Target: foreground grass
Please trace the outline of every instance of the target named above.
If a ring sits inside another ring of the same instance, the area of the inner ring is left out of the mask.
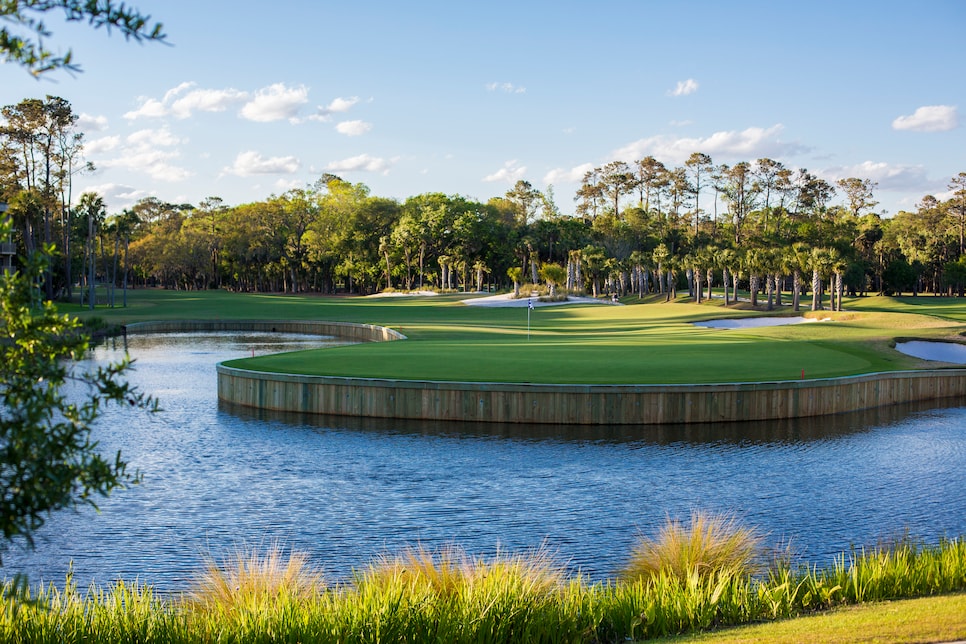
[[[938,633],[938,640],[963,634],[963,594],[924,604],[893,615],[898,609],[881,601],[966,591],[966,540],[959,539],[924,548],[906,542],[887,548],[843,555],[829,570],[776,568],[755,578],[727,561],[702,559],[701,567],[673,574],[665,570],[588,586],[580,577],[568,578],[545,552],[480,561],[455,548],[433,553],[417,549],[377,560],[348,583],[325,588],[321,576],[296,555],[286,561],[276,550],[264,556],[242,555],[220,567],[210,567],[196,582],[194,590],[181,597],[160,598],[147,586],[118,583],[105,591],[92,586],[85,594],[69,584],[63,591],[51,586],[30,595],[11,599],[8,585],[0,623],[0,642],[273,642],[615,642],[650,639],[766,621],[770,625],[718,633],[712,637],[736,637],[735,641],[770,641],[771,633],[801,641],[834,641],[814,634],[821,628],[838,637],[885,633],[879,641],[899,641],[898,632]],[[861,610],[814,613],[864,602],[876,602]],[[813,615],[803,620],[783,621],[806,613]]]
[[[232,364],[246,368],[287,373],[411,379],[595,384],[618,383],[629,384],[795,380],[801,377],[816,378],[937,366],[894,351],[895,338],[958,338],[966,329],[966,300],[931,298],[929,307],[892,298],[871,297],[847,302],[850,312],[805,314],[835,320],[813,324],[727,331],[694,327],[691,322],[713,318],[792,314],[787,310],[771,313],[724,306],[719,299],[699,306],[685,301],[665,303],[659,299],[625,298],[625,306],[575,305],[536,308],[528,317],[526,308],[469,307],[460,302],[465,294],[426,298],[330,298],[229,293],[220,291],[188,292],[141,290],[129,293],[129,308],[98,308],[93,314],[111,323],[174,319],[307,319],[380,324],[405,333],[408,341],[341,347],[240,360]],[[78,315],[91,315],[77,308]]]

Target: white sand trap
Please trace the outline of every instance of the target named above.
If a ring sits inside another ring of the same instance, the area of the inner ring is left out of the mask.
[[[570,295],[566,301],[559,301],[553,302],[545,301],[541,301],[536,297],[529,298],[523,297],[514,299],[512,293],[508,293],[490,296],[460,300],[463,304],[471,306],[504,307],[524,307],[528,306],[528,302],[532,302],[534,307],[539,307],[572,304],[613,304],[609,301],[597,299],[590,297],[581,297]]]
[[[896,343],[896,349],[905,354],[925,360],[959,364],[966,364],[966,345],[950,342],[918,341]]]
[[[721,319],[692,323],[696,326],[723,329],[736,329],[790,325],[816,322],[821,321],[814,318],[798,317],[761,317],[759,318]]]
[[[421,290],[415,291],[397,291],[378,293],[366,296],[370,298],[393,297],[430,297],[439,295],[436,291]]]

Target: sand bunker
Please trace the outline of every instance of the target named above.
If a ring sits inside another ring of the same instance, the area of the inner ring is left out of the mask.
[[[597,299],[590,297],[581,297],[570,295],[566,301],[557,301],[553,302],[545,301],[540,301],[537,297],[527,298],[526,297],[514,299],[512,293],[460,300],[463,304],[471,306],[506,307],[526,307],[530,301],[534,307],[539,307],[570,304],[612,304],[612,301]]]
[[[821,321],[814,318],[796,317],[762,317],[758,318],[722,319],[698,322],[692,323],[696,326],[723,329],[738,329],[789,325],[816,322]]]
[[[922,341],[910,341],[896,344],[896,349],[905,354],[925,360],[959,364],[966,364],[966,345],[950,342]]]

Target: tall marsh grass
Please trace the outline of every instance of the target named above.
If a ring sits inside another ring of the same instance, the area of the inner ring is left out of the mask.
[[[455,546],[434,551],[418,547],[378,558],[345,583],[328,585],[302,554],[284,552],[275,545],[264,553],[240,552],[200,573],[190,592],[178,597],[159,598],[149,586],[119,582],[106,589],[92,587],[82,592],[68,580],[62,591],[51,585],[31,591],[12,582],[5,584],[0,612],[0,642],[111,642],[176,643],[201,642],[359,642],[617,642],[652,638],[723,626],[788,617],[848,603],[966,591],[966,538],[925,545],[909,541],[840,555],[828,569],[783,566],[761,571],[747,548],[723,548],[723,552],[744,552],[737,558],[684,557],[684,566],[655,565],[604,583],[587,583],[583,578],[570,576],[544,549],[521,555],[500,554],[490,559],[473,557]],[[739,527],[728,518],[700,517],[688,529],[723,538]],[[686,532],[674,534],[674,543],[683,543]]]
[[[763,538],[756,530],[743,526],[734,516],[716,515],[693,511],[688,525],[669,516],[655,538],[641,537],[633,550],[629,561],[622,574],[625,579],[654,578],[664,575],[684,580],[694,576],[701,578],[719,575],[726,573],[737,576],[749,576],[759,571],[763,554]]]

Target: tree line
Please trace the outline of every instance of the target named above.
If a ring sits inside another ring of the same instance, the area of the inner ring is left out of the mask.
[[[944,201],[925,195],[914,211],[887,218],[875,210],[874,181],[851,177],[832,184],[804,169],[792,169],[768,157],[726,166],[697,151],[680,167],[669,167],[650,156],[634,162],[614,161],[587,172],[573,198],[574,215],[562,214],[551,187],[542,192],[523,179],[504,194],[482,202],[457,195],[424,192],[401,201],[372,195],[367,186],[326,174],[311,185],[250,203],[231,205],[214,196],[196,204],[173,204],[151,196],[120,212],[110,214],[102,196],[88,192],[74,200],[72,178],[93,167],[83,160],[83,135],[68,101],[49,96],[3,107],[0,134],[0,195],[15,228],[13,241],[25,256],[40,247],[53,251],[41,287],[47,299],[74,298],[93,305],[94,284],[106,284],[110,305],[122,304],[128,285],[189,289],[221,288],[255,292],[318,293],[372,293],[387,289],[485,290],[523,287],[601,293],[675,296],[683,289],[699,301],[721,286],[729,303],[741,289],[772,307],[787,297],[798,308],[801,295],[811,293],[813,309],[821,306],[827,292],[835,309],[844,294],[905,293],[963,294],[966,283],[966,172],[949,179],[952,197]]]

